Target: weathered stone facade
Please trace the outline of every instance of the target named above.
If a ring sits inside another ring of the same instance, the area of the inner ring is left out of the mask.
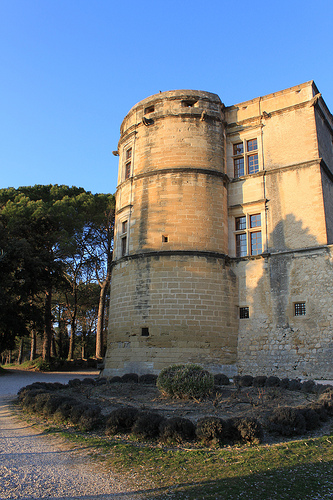
[[[332,360],[333,350],[333,124],[332,117],[313,82],[308,83],[226,108],[217,95],[206,92],[187,90],[164,92],[150,97],[134,106],[123,121],[118,149],[119,165],[114,259],[111,290],[108,344],[104,376],[120,375],[127,372],[156,373],[169,364],[192,362],[199,363],[213,372],[265,374],[294,377],[333,378]]]

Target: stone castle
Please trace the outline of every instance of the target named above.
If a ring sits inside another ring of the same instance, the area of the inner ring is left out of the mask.
[[[109,377],[130,372],[155,374],[168,365],[182,363],[197,363],[214,373],[275,375],[293,378],[333,378],[333,118],[314,83],[311,81],[285,90],[226,107],[217,95],[208,92],[189,90],[163,92],[147,98],[133,107],[123,121],[118,149],[119,171],[116,202],[115,241],[110,303],[109,332],[104,374]]]

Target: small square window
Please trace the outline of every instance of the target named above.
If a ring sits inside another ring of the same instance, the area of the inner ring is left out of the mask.
[[[149,328],[147,327],[142,327],[141,330],[141,335],[143,336],[147,336],[145,337],[149,336]]]
[[[297,316],[302,316],[306,315],[306,306],[305,302],[298,302],[294,304],[294,315]]]
[[[239,318],[242,319],[248,319],[249,317],[249,307],[247,306],[245,307],[240,307],[239,310]]]
[[[164,243],[168,242],[168,236],[164,235],[162,235],[162,242],[166,242]]]

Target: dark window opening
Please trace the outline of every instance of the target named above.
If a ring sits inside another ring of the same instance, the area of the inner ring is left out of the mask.
[[[121,240],[121,246],[122,256],[125,256],[127,251],[127,238],[125,235]]]
[[[147,327],[142,327],[141,330],[141,335],[144,336],[149,336],[149,328]]]
[[[249,307],[240,307],[239,310],[239,315],[240,319],[248,319],[249,317]]]
[[[185,107],[192,107],[199,101],[195,100],[191,99],[192,100],[183,100],[182,102],[182,106]]]
[[[145,107],[144,114],[148,114],[154,112],[154,105],[152,105],[150,106],[146,108]]]
[[[125,168],[125,179],[128,179],[130,177],[131,171],[131,162],[127,162],[129,163],[126,163]]]
[[[162,242],[168,242],[168,236],[164,235],[162,235]]]
[[[306,313],[306,306],[305,302],[299,302],[294,304],[294,315],[297,316],[304,316]]]

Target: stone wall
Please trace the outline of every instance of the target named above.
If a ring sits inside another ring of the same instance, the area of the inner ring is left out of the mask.
[[[168,254],[161,252],[137,258],[127,258],[113,268],[110,307],[108,346],[105,375],[121,375],[126,372],[147,373],[157,373],[166,366],[176,363],[199,363],[214,373],[222,370],[231,376],[236,373],[238,318],[237,320],[236,279],[234,274],[222,258],[210,256],[179,253]]]
[[[246,289],[240,289],[240,303],[250,305],[250,319],[240,319],[238,347],[238,365],[240,373],[275,375],[282,377],[319,378],[333,379],[333,311],[332,307],[333,287],[333,247],[329,246],[314,250],[305,250],[275,254],[250,262],[239,262],[234,269],[238,277],[247,276],[249,280]],[[304,301],[306,305],[306,314],[302,316],[295,316],[294,303]]]

